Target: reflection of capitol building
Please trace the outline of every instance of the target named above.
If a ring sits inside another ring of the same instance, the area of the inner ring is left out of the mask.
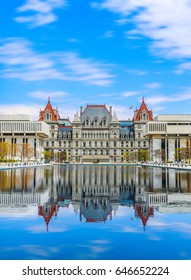
[[[119,208],[126,207],[134,211],[134,217],[141,220],[144,228],[151,217],[154,217],[154,211],[157,210],[162,213],[191,212],[191,198],[189,181],[191,176],[189,172],[179,172],[175,170],[141,168],[134,166],[108,165],[67,165],[33,169],[19,169],[0,172],[0,211],[5,212],[9,207],[18,209],[25,207],[26,212],[28,207],[34,205],[38,211],[39,216],[43,217],[47,227],[52,218],[60,214],[59,209],[66,207],[72,209],[79,218],[79,221],[92,222],[105,222],[111,220],[118,214]]]

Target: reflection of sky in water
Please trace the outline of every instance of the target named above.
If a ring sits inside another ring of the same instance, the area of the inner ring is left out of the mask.
[[[53,217],[50,222],[48,233],[46,230],[46,226],[42,217],[38,217],[38,213],[33,216],[24,216],[20,218],[14,219],[10,217],[0,218],[0,258],[3,259],[191,259],[191,214],[161,214],[155,210],[154,216],[149,219],[144,230],[141,220],[134,217],[134,208],[120,207],[112,220],[108,220],[104,223],[87,223],[83,218],[80,223],[79,218],[73,211],[73,206],[68,208],[60,208],[57,217]]]
[[[64,259],[68,260],[77,259],[115,259],[155,259],[191,259],[191,189],[190,185],[191,173],[171,170],[113,166],[77,166],[55,167],[9,171],[0,172],[0,259]],[[168,203],[156,203],[155,211],[148,201],[156,194],[163,199],[168,196]],[[48,219],[48,232],[45,221],[52,208],[58,207],[57,216],[50,215],[51,219]],[[23,203],[24,207],[17,205],[20,199],[24,199],[30,203]],[[138,207],[142,207],[141,214]],[[5,199],[5,204],[1,203]],[[42,208],[38,208],[39,203]]]

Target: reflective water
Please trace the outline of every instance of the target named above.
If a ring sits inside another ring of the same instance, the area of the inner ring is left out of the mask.
[[[89,259],[146,259],[191,259],[191,172],[169,169],[113,165],[98,166],[94,165],[62,165],[62,166],[30,168],[0,171],[0,259],[45,259],[64,259],[68,260]]]

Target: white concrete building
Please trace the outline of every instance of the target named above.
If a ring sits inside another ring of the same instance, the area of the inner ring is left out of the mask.
[[[190,153],[191,143],[191,115],[187,114],[183,114],[179,115],[177,114],[169,115],[160,115],[156,116],[153,120],[146,123],[143,129],[143,133],[144,137],[149,139],[149,148],[150,152],[151,160],[158,161],[163,161],[167,162],[176,160],[175,154],[178,149],[188,153]],[[188,154],[185,158],[190,158]]]
[[[23,149],[24,145],[29,145],[27,146],[31,148],[31,152],[30,159],[38,161],[43,158],[44,144],[44,138],[49,137],[49,126],[45,122],[41,121],[32,121],[28,115],[0,115],[0,142],[6,142],[11,144],[11,150],[6,158],[17,160],[26,161]],[[21,154],[23,150],[23,155]]]

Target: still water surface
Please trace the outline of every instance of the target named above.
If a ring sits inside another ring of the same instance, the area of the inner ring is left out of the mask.
[[[55,166],[9,170],[0,171],[0,259],[9,260],[25,259],[32,260],[42,259],[63,260],[77,260],[84,259],[97,260],[104,259],[109,260],[115,259],[120,260],[127,259],[138,260],[191,259],[191,172],[169,169],[113,165],[98,166],[94,165],[63,165]]]

